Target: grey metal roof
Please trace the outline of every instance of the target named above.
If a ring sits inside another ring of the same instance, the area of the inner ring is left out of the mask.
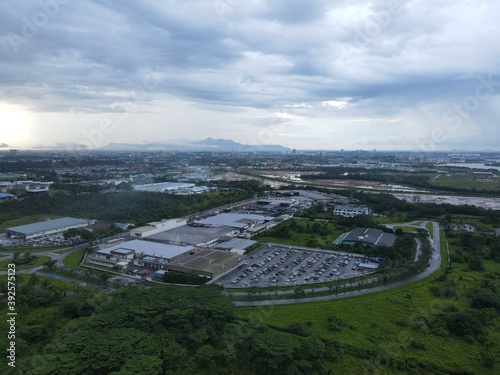
[[[397,237],[393,234],[387,233],[377,229],[367,228],[355,228],[341,241],[346,242],[359,242],[373,245],[378,246],[382,246],[391,247],[394,243]]]
[[[239,238],[234,238],[226,242],[223,242],[217,245],[218,248],[229,249],[234,249],[232,248],[244,250],[255,244],[257,241]]]
[[[165,258],[169,259],[194,249],[194,246],[182,246],[166,244],[148,241],[140,240],[134,240],[125,242],[113,246],[99,250],[98,253],[110,254],[111,251],[122,250],[133,250],[136,254],[143,253],[145,255]]]
[[[198,244],[211,242],[216,240],[231,233],[232,229],[224,227],[195,227],[186,225],[155,234],[147,237],[147,239],[155,241],[166,241],[174,243],[186,243],[192,245],[198,245]]]
[[[64,217],[64,218],[49,220],[37,223],[30,224],[8,228],[5,230],[20,233],[27,235],[35,234],[41,232],[60,229],[71,226],[84,224],[88,224],[88,220],[68,217]]]
[[[219,225],[237,228],[243,228],[249,225],[250,223],[258,221],[266,221],[273,220],[274,217],[260,215],[250,214],[223,213],[218,215],[209,217],[200,221],[202,224],[215,225]]]

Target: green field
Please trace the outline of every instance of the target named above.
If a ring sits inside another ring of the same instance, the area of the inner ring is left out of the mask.
[[[64,257],[63,262],[63,264],[69,267],[83,271],[89,270],[79,266],[81,260],[85,251],[84,249],[80,249],[71,253]]]
[[[430,222],[429,221],[426,225],[426,229],[429,231],[431,238],[434,234],[433,224]]]
[[[292,219],[281,224],[281,225],[253,238],[260,242],[268,242],[279,243],[289,245],[310,247],[326,249],[331,249],[334,240],[344,232],[343,228],[339,228],[334,224],[330,222],[316,222],[305,220],[298,220]]]
[[[416,232],[418,228],[411,226],[395,226],[394,229],[400,229],[407,232]]]
[[[24,264],[16,265],[16,271],[33,268],[36,267],[40,266],[47,262],[51,259],[49,256],[36,256],[32,261],[26,264]],[[12,259],[6,259],[8,260],[1,261],[0,264],[0,269],[1,271],[5,271],[8,269],[7,265],[11,263],[12,263]]]
[[[382,292],[323,302],[303,303],[292,305],[277,305],[246,308],[237,308],[237,314],[243,318],[259,320],[282,330],[295,323],[306,324],[316,336],[338,342],[344,354],[342,362],[332,364],[333,373],[357,374],[362,373],[385,374],[406,374],[421,373],[402,369],[406,365],[417,362],[426,364],[429,373],[500,374],[500,364],[498,360],[500,353],[500,319],[496,318],[483,328],[486,333],[487,342],[492,343],[485,346],[477,339],[466,339],[448,331],[436,328],[433,324],[439,316],[445,316],[458,311],[466,311],[469,307],[470,290],[480,287],[486,280],[499,286],[500,270],[498,263],[484,259],[485,272],[470,271],[466,263],[452,264],[452,270],[445,272],[448,265],[446,246],[446,238],[441,231],[442,270],[420,281],[398,287]],[[345,324],[337,331],[330,330],[328,319],[333,316]],[[450,250],[452,254],[463,249],[457,239],[450,241]],[[452,288],[455,295],[446,297],[443,293],[448,288]]]
[[[500,193],[500,179],[494,176],[485,178],[484,176],[479,177],[472,175],[466,176],[440,176],[436,179],[432,179],[429,181],[433,186],[438,187],[450,187],[454,188],[458,186],[462,189],[472,190],[492,191],[490,192],[496,191]]]

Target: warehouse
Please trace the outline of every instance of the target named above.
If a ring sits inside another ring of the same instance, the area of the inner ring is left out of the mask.
[[[149,241],[139,240],[133,240],[125,242],[119,243],[112,246],[102,248],[96,251],[87,258],[87,262],[111,267],[122,264],[127,265],[132,262],[136,265],[151,268],[161,269],[174,258],[186,252],[193,250],[194,246],[182,246],[163,244]]]
[[[141,185],[133,185],[133,189],[137,191],[155,192],[168,193],[172,193],[178,190],[188,189],[193,187],[196,185],[192,183],[166,182],[159,182],[161,183],[156,183]]]
[[[144,226],[132,229],[130,232],[131,236],[135,238],[142,238],[150,236],[172,229],[180,227],[186,225],[187,220],[182,218],[177,218],[173,219],[164,219],[158,222],[151,222]]]
[[[8,228],[6,230],[6,236],[11,238],[24,239],[24,240],[37,238],[50,235],[61,233],[69,229],[85,227],[89,225],[89,221],[84,219],[80,219],[68,217],[50,220],[49,220],[32,224],[25,225]]]
[[[166,243],[181,245],[191,245],[199,247],[209,247],[224,239],[224,240],[239,234],[239,232],[227,227],[208,227],[183,225],[176,228],[160,232],[147,237],[147,239],[152,241]]]
[[[333,214],[337,216],[350,217],[356,216],[362,214],[367,215],[369,214],[369,210],[368,206],[364,205],[335,205],[334,207]]]
[[[248,214],[223,213],[218,215],[209,217],[202,220],[195,221],[195,223],[204,225],[215,226],[223,226],[240,229],[241,230],[256,226],[275,219],[274,217],[268,216]]]

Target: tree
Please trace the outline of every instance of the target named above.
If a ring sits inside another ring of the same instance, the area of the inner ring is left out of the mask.
[[[39,277],[35,274],[37,273],[32,273],[30,276],[28,281],[28,285],[32,286],[33,287],[38,283],[39,279]]]
[[[43,264],[48,270],[49,268],[49,272],[50,270],[51,272],[54,267],[57,261],[55,260],[51,260],[47,261],[47,262]]]

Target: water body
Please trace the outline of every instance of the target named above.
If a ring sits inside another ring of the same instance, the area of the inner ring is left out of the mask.
[[[437,166],[443,166],[458,167],[474,169],[485,169],[483,170],[494,169],[500,171],[500,167],[492,166],[487,166],[483,163],[449,163],[445,164],[441,164]]]

